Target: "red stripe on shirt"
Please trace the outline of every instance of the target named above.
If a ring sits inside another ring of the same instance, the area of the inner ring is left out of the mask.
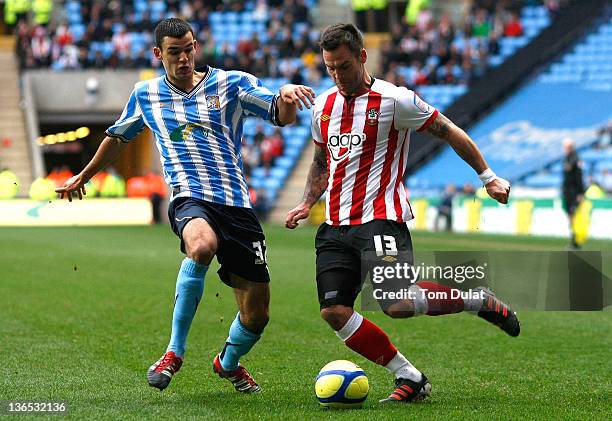
[[[346,174],[346,167],[349,162],[349,153],[345,158],[337,164],[333,177],[332,186],[329,193],[330,220],[332,221],[332,225],[336,226],[340,225],[339,210],[340,212],[340,199],[342,187],[342,182]],[[353,121],[353,114],[355,102],[354,98],[348,100],[344,98],[341,122],[340,133],[342,134],[351,132]]]
[[[349,216],[351,224],[361,224],[362,220],[364,203],[369,174],[372,165],[377,144],[378,126],[378,117],[374,120],[369,120],[368,117],[369,110],[375,110],[377,116],[380,115],[380,108],[382,96],[377,92],[370,91],[366,111],[366,117],[363,132],[366,136],[360,157],[359,168],[356,174],[352,194],[352,203]]]
[[[380,180],[380,184],[378,192],[374,202],[374,219],[387,219],[387,206],[385,194],[390,183],[392,166],[395,152],[397,148],[398,132],[395,126],[395,121],[393,120],[390,128],[388,144]]]
[[[422,126],[418,129],[417,128],[417,132],[421,132],[427,129],[434,121],[439,114],[438,110],[434,110],[434,111],[432,114]]]

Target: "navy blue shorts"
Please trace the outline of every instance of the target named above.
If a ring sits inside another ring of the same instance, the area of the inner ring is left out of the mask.
[[[180,197],[170,203],[168,213],[170,223],[173,231],[181,240],[181,251],[185,254],[185,247],[182,237],[183,229],[190,220],[196,218],[201,218],[207,221],[215,232],[219,240],[219,247],[216,255],[221,267],[218,272],[222,281],[228,285],[233,287],[229,274],[237,275],[249,281],[258,282],[270,282],[266,258],[266,250],[265,237],[259,221],[252,209],[216,204],[189,197]]]

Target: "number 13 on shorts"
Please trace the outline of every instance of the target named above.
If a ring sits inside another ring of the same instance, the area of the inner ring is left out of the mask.
[[[375,235],[373,238],[375,246],[376,256],[382,256],[387,255],[396,256],[398,253],[396,243],[396,241],[394,237],[390,235]]]

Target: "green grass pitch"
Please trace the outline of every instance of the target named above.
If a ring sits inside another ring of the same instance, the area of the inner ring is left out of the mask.
[[[176,272],[181,260],[178,241],[167,226],[151,227],[73,228],[0,228],[0,330],[3,360],[0,367],[0,400],[62,400],[68,402],[70,415],[76,418],[137,419],[148,418],[181,419],[200,417],[208,419],[337,419],[612,419],[612,313],[526,312],[519,314],[524,328],[519,338],[511,338],[482,320],[465,314],[394,321],[375,311],[365,315],[384,328],[401,351],[432,380],[433,394],[425,403],[396,406],[380,406],[377,401],[390,393],[393,378],[384,370],[348,350],[319,318],[314,277],[314,228],[303,228],[292,232],[276,226],[266,226],[272,285],[271,321],[261,341],[243,361],[265,390],[260,396],[243,396],[211,372],[211,361],[224,342],[236,309],[231,290],[218,281],[215,264],[206,277],[205,296],[192,327],[184,367],[163,393],[147,386],[145,371],[164,351],[169,335]],[[340,411],[320,409],[313,393],[315,375],[326,362],[337,359],[349,359],[364,367],[372,387],[364,409]],[[562,250],[566,241],[552,239],[415,233],[414,240],[416,250],[508,249],[523,250]],[[587,248],[612,250],[611,242],[589,242]]]

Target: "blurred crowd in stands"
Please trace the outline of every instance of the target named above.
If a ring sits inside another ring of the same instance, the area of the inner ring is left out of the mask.
[[[519,37],[523,35],[523,29],[520,19],[521,8],[527,3],[542,3],[537,1],[505,0],[498,1],[488,0],[474,0],[461,26],[454,24],[449,14],[444,12],[437,20],[428,6],[429,1],[421,1],[421,8],[408,8],[403,20],[390,28],[390,40],[383,45],[383,73],[386,79],[398,85],[415,87],[430,84],[467,84],[483,75],[489,66],[489,58],[500,53],[500,39],[504,37]],[[561,6],[558,0],[544,1],[550,15],[554,16]]]
[[[242,1],[178,0],[154,1],[138,0],[127,1],[71,0],[71,7],[61,11],[57,24],[37,19],[24,19],[27,14],[20,13],[14,24],[17,37],[17,54],[22,68],[84,69],[121,68],[160,68],[161,64],[150,53],[153,29],[158,20],[167,16],[180,16],[190,21],[200,42],[200,55],[196,61],[221,68],[246,70],[260,77],[284,77],[296,83],[302,83],[306,77],[309,84],[317,84],[324,69],[317,53],[316,42],[319,33],[312,29],[305,0],[261,0],[246,2]],[[236,38],[237,44],[233,45],[214,39],[210,17],[212,13],[229,12],[240,15],[247,5],[252,19],[257,22],[264,22],[265,33],[240,34]],[[146,9],[141,9],[141,2],[146,3]]]
[[[57,24],[48,22],[48,13],[41,18],[16,21],[17,52],[22,68],[51,67],[55,69],[120,68],[159,68],[160,64],[148,51],[152,41],[152,30],[159,19],[168,16],[181,16],[191,22],[201,43],[199,62],[222,68],[247,70],[260,77],[283,77],[296,83],[305,83],[316,86],[326,72],[317,49],[318,32],[312,26],[306,0],[253,0],[249,1],[193,0],[130,0],[126,1],[68,0]],[[522,36],[523,30],[520,20],[520,8],[530,1],[512,0],[474,0],[461,26],[453,23],[448,13],[434,19],[427,0],[410,1],[401,22],[390,27],[386,18],[384,31],[390,33],[390,39],[383,47],[382,74],[390,81],[411,87],[427,84],[445,84],[468,83],[486,72],[489,57],[499,53],[499,38]],[[237,43],[228,43],[226,39],[219,39],[219,28],[215,31],[212,15],[219,12],[243,13],[247,10],[255,21],[264,23],[264,30],[239,35],[234,38]],[[559,0],[547,0],[543,3],[553,15],[559,9]],[[374,11],[377,17],[386,11],[387,1],[376,1]],[[356,21],[362,20],[364,11],[354,5]]]
[[[280,128],[276,128],[270,136],[266,136],[262,125],[258,123],[254,137],[253,142],[247,142],[243,141],[242,150],[243,155],[244,171],[245,176],[250,176],[252,168],[262,167],[269,171],[277,157],[282,156],[284,148],[284,140]]]

